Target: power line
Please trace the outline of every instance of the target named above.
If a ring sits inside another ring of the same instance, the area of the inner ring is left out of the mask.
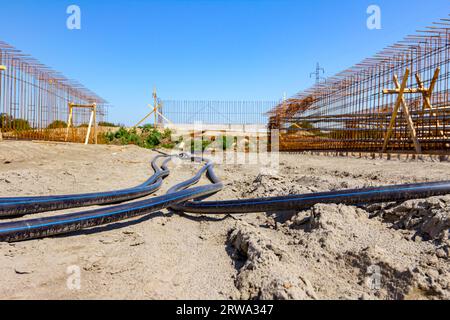
[[[320,77],[322,76],[320,75],[325,73],[325,69],[321,67],[319,63],[317,63],[315,72],[311,73],[310,74],[310,78],[312,78],[312,76],[315,76],[316,82],[316,84],[318,84],[322,81],[320,80],[325,80],[325,78],[324,77]]]

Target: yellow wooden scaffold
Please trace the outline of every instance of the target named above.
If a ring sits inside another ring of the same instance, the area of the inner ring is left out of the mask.
[[[2,65],[0,65],[0,71],[5,71],[7,70],[6,66]],[[3,139],[1,129],[0,132],[0,141],[4,140]]]
[[[162,109],[163,105],[158,98],[156,88],[154,88],[153,93],[153,105],[149,104],[148,106],[153,110],[149,113],[133,127],[134,129],[138,127],[143,123],[150,117],[154,114],[154,127],[157,128],[159,123],[158,122],[158,116],[160,117],[170,124],[174,124],[163,114]]]
[[[90,111],[90,119],[86,136],[85,141],[85,145],[88,145],[91,133],[92,129],[93,130],[94,138],[94,143],[96,144],[98,143],[97,126],[97,122],[96,118],[97,114],[97,104],[95,103],[90,104],[86,105],[71,103],[68,104],[69,112],[68,122],[67,124],[65,141],[68,141],[69,133],[70,129],[73,125],[73,110],[76,108],[89,109]]]
[[[397,117],[400,107],[402,107],[407,124],[409,133],[414,145],[417,154],[421,154],[422,150],[410,112],[410,111],[405,99],[405,94],[412,94],[421,93],[424,101],[423,105],[424,109],[427,108],[431,111],[435,110],[431,103],[431,98],[440,73],[440,68],[437,68],[431,81],[429,88],[425,88],[419,74],[415,74],[418,88],[406,88],[410,72],[409,68],[406,69],[401,85],[397,75],[394,75],[393,80],[395,85],[395,89],[384,89],[382,94],[397,94],[398,96],[393,111],[391,120],[384,141],[382,153],[385,153],[392,135],[396,122]],[[439,134],[444,137],[444,132],[440,129]],[[431,116],[436,117],[437,115],[434,111]],[[440,123],[437,119],[437,126],[440,127]]]

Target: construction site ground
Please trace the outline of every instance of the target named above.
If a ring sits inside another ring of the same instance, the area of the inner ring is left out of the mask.
[[[62,236],[12,244],[0,243],[0,298],[7,299],[303,299],[450,299],[449,233],[450,223],[450,196],[439,197],[396,203],[355,206],[321,204],[302,212],[278,212],[231,216],[199,216],[162,211],[134,219]],[[3,141],[0,145],[0,197],[63,194],[106,191],[135,186],[146,180],[152,173],[150,162],[156,153],[133,146],[115,146]],[[370,159],[281,154],[279,171],[266,173],[257,165],[217,165],[216,172],[226,185],[224,191],[214,196],[215,199],[251,198],[395,184],[445,180],[450,180],[450,162]],[[192,176],[199,168],[198,164],[178,163],[172,165],[172,174],[156,194],[162,194],[171,186]],[[71,286],[73,270],[80,270],[80,286]],[[62,213],[57,212],[36,215],[40,217]]]

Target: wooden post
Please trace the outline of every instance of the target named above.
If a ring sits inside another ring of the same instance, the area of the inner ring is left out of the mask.
[[[85,145],[87,145],[89,144],[89,140],[92,126],[93,125],[94,117],[95,117],[94,114],[94,109],[92,109],[91,112],[89,124],[88,129],[85,140]]]
[[[410,72],[408,68],[407,67],[401,86],[400,86],[397,100],[395,104],[392,116],[388,130],[386,134],[383,146],[382,152],[383,154],[386,150],[387,146],[392,134],[393,129],[395,125],[396,118],[401,104],[402,102],[404,92],[407,84],[409,73]]]
[[[162,110],[162,104],[159,104],[155,87],[153,94],[154,101],[153,105],[148,105],[149,108],[152,108],[152,111],[148,114],[133,127],[134,129],[136,128],[151,116],[154,115],[154,124],[155,128],[157,128],[158,122],[158,116],[159,116],[164,120],[170,124],[172,124],[173,123],[158,110]]]
[[[87,134],[85,140],[85,144],[88,144],[91,132],[92,130],[94,133],[94,143],[96,144],[98,143],[97,130],[97,122],[96,118],[97,112],[97,105],[98,104],[94,103],[90,105],[82,105],[71,103],[69,103],[69,117],[67,125],[66,137],[65,140],[67,142],[69,134],[70,127],[74,126],[73,125],[73,109],[76,108],[88,108],[91,110],[90,117]]]
[[[400,106],[402,107],[404,112],[409,132],[415,148],[417,154],[421,154],[422,150],[419,142],[417,136],[413,121],[411,117],[410,112],[405,100],[404,95],[406,93],[413,93],[415,89],[407,89],[406,87],[408,79],[410,72],[411,71],[407,68],[401,85],[396,74],[393,79],[396,89],[392,90],[383,90],[383,94],[399,94],[395,104],[392,116],[388,130],[385,139],[383,146],[382,153],[385,153],[395,125],[396,120]]]
[[[156,88],[155,87],[153,91],[154,105],[153,103],[154,110],[153,108],[154,116],[154,127],[157,128],[157,111],[158,107],[157,96]]]
[[[440,73],[440,68],[436,68],[434,75],[430,84],[430,86],[427,90],[424,86],[419,74],[415,74],[416,78],[419,88],[421,91],[423,96],[424,102],[424,108],[428,108],[431,111],[434,109],[431,103],[431,98],[437,81]],[[445,137],[445,135],[443,130],[439,130],[439,135]],[[430,116],[437,117],[437,113],[433,112],[432,112]],[[439,128],[441,124],[439,120],[437,120],[437,125]]]
[[[93,104],[94,120],[94,142],[97,146],[98,142],[98,131],[96,115],[97,115],[97,107],[96,103]]]
[[[0,71],[5,71],[7,70],[6,66],[2,65],[0,65]],[[4,140],[3,139],[1,129],[0,130],[0,142]]]
[[[141,123],[142,123],[154,113],[154,110],[148,114],[133,127],[134,128],[138,127]]]
[[[69,108],[69,113],[67,126],[66,130],[66,134],[65,141],[67,142],[69,134],[69,131],[72,124],[73,118],[73,104],[71,103],[68,104]]]
[[[416,132],[413,121],[411,117],[409,109],[404,98],[404,94],[401,97],[401,104],[403,107],[410,134],[412,140],[417,154],[421,154],[422,150],[419,141],[418,141]],[[396,88],[400,89],[400,84],[397,76],[395,74],[394,78],[394,82],[396,86]]]

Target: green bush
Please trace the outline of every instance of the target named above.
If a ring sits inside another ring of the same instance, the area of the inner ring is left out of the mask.
[[[201,140],[191,140],[191,152],[196,152],[205,151],[212,143],[212,141],[203,139]]]
[[[122,127],[114,132],[109,132],[104,134],[104,137],[107,143],[114,144],[126,145],[133,144],[141,147],[150,149],[158,147],[170,148],[174,148],[177,142],[171,140],[172,131],[166,129],[163,133],[159,131],[152,126],[148,125],[140,128],[140,133],[135,129],[127,129]]]
[[[235,141],[235,137],[231,137],[223,136],[219,138],[219,141],[222,141],[222,150],[227,150],[231,148]]]
[[[8,131],[15,130],[19,131],[24,130],[29,130],[32,128],[31,127],[28,121],[24,119],[20,119],[20,118],[15,119],[9,115],[5,113],[1,113],[3,114],[0,114],[0,129],[3,131]]]
[[[56,129],[67,128],[67,123],[61,120],[56,120],[54,121],[48,125],[47,129]]]
[[[14,130],[19,131],[26,130],[30,130],[31,128],[31,127],[28,121],[23,119],[15,119],[11,121],[11,128]]]
[[[1,113],[0,116],[0,129],[3,129],[1,130],[6,131],[7,129],[11,129],[12,126],[11,125],[12,118],[7,114],[5,113]]]
[[[119,127],[119,126],[113,123],[102,121],[101,120],[98,124],[98,126],[105,127]]]

